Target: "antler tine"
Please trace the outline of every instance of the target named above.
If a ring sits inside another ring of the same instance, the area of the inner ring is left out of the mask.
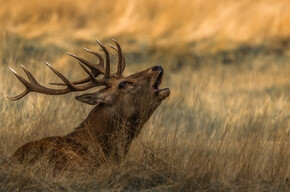
[[[121,75],[125,69],[126,65],[126,60],[123,54],[122,60],[122,64]]]
[[[14,101],[18,100],[25,96],[25,95],[29,93],[29,82],[24,79],[24,78],[19,75],[18,74],[15,70],[9,67],[10,69],[13,73],[20,81],[24,85],[26,89],[23,91],[25,92],[23,92],[18,95],[13,97],[9,97],[7,96],[8,99]]]
[[[101,65],[104,67],[104,60],[102,56],[98,53],[84,47],[83,48],[84,50],[98,57],[99,60]]]
[[[117,48],[111,45],[107,45],[110,47],[115,50],[118,54],[118,65],[116,74],[119,76],[122,76],[121,69],[122,71],[122,58],[120,58],[120,56],[119,52]]]
[[[126,60],[122,52],[121,46],[119,44],[115,39],[112,39],[116,45],[117,46],[117,50],[115,49],[118,53],[118,69],[117,73],[118,75],[122,75],[123,72],[125,68],[126,64]]]
[[[117,46],[117,48],[111,45],[108,45],[112,48],[118,53],[118,68],[116,74],[120,76],[122,76],[122,74],[125,68],[126,64],[126,60],[122,52],[121,46],[117,43],[117,41],[113,39],[114,42]]]
[[[47,62],[45,60],[45,63],[58,77],[67,85],[70,90],[77,90],[77,86],[76,88],[75,85],[74,85],[65,77],[59,72],[55,69]]]
[[[97,42],[105,53],[106,57],[106,68],[105,70],[104,79],[109,79],[110,75],[110,56],[108,51],[102,43],[98,40],[96,40]]]
[[[9,67],[10,69],[13,73],[24,85],[28,85],[30,83],[27,81],[21,76],[13,69]]]
[[[116,45],[117,45],[119,52],[118,53],[122,55],[122,65],[121,74],[122,74],[125,68],[126,64],[126,60],[122,52],[121,46],[119,44],[114,38],[113,40]]]
[[[118,54],[118,68],[116,73],[118,76],[122,76],[122,74],[124,70],[125,66],[124,68],[125,65],[122,65],[125,63],[126,65],[126,61],[123,55],[122,54],[122,58],[121,60],[119,52],[117,48],[111,45],[109,45],[111,48],[115,50]]]
[[[22,98],[30,92],[26,89],[25,90],[25,91],[20,94],[16,96],[12,97],[7,96],[8,99],[12,101],[14,101],[18,100]]]
[[[98,65],[93,64],[86,60],[82,58],[71,53],[67,52],[68,55],[73,57],[74,58],[78,60],[84,64],[91,69],[92,73],[96,76],[101,75],[99,74],[104,74],[103,65],[104,61],[103,63],[103,58],[99,54],[97,55],[101,58],[100,60],[100,64]],[[88,50],[84,49],[87,51],[91,51],[87,49]]]
[[[91,73],[80,61],[79,63],[80,65],[89,76],[88,79],[96,83],[98,83],[98,82],[93,73]]]
[[[24,71],[31,82],[38,83],[37,81],[30,72],[25,66],[21,65],[21,66],[23,70]]]

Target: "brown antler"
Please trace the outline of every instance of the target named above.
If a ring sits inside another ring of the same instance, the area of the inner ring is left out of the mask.
[[[84,59],[72,54],[67,53],[78,60],[80,65],[89,76],[89,77],[79,80],[80,81],[71,82],[64,76],[50,65],[49,63],[45,62],[50,69],[64,82],[64,84],[58,83],[52,83],[58,85],[64,85],[68,86],[64,89],[54,89],[42,86],[37,81],[29,71],[22,64],[21,66],[28,77],[29,81],[25,80],[22,76],[18,75],[17,72],[10,68],[15,75],[22,83],[26,87],[25,91],[18,95],[14,97],[7,97],[11,100],[18,100],[20,99],[30,92],[35,92],[52,95],[58,95],[65,94],[70,92],[79,91],[83,91],[94,87],[103,85],[110,86],[109,82],[110,74],[110,58],[109,53],[103,44],[97,40],[98,44],[100,45],[106,56],[106,66],[104,71],[104,60],[101,55],[95,52],[85,48],[84,49],[88,52],[95,55],[100,59],[100,63],[96,65],[89,62]],[[114,40],[118,48],[119,60],[118,65],[118,69],[117,74],[121,76],[124,69],[124,57],[122,53],[121,49],[118,43]],[[95,78],[100,75],[103,73],[104,77],[100,79]],[[86,67],[90,68],[90,72]],[[122,61],[119,59],[122,58]]]
[[[124,55],[122,54],[122,50],[120,46],[117,41],[113,39],[114,42],[117,46],[117,48],[111,45],[108,45],[112,48],[117,51],[118,55],[118,68],[116,73],[118,76],[122,76],[122,74],[124,70],[126,65],[126,61]]]

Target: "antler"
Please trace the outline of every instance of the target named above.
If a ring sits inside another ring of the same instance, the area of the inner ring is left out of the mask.
[[[123,56],[121,47],[120,46],[117,41],[113,39],[114,42],[117,46],[117,48],[111,45],[108,45],[112,48],[116,51],[117,51],[118,55],[118,68],[116,74],[118,76],[122,76],[122,74],[124,70],[126,65],[126,61],[124,56]]]
[[[57,85],[65,85],[68,86],[64,89],[54,89],[42,86],[37,81],[27,68],[21,65],[29,80],[29,82],[21,76],[14,70],[10,68],[14,74],[22,83],[26,89],[20,94],[14,97],[9,97],[7,98],[14,101],[20,99],[30,92],[34,92],[51,95],[60,95],[65,94],[71,92],[79,91],[83,91],[94,87],[103,85],[108,87],[110,86],[109,82],[110,74],[110,59],[109,52],[101,42],[97,40],[97,42],[105,53],[106,59],[106,66],[104,70],[104,61],[103,57],[99,54],[95,52],[85,48],[84,49],[88,52],[98,57],[100,61],[100,63],[96,65],[89,62],[84,59],[69,53],[67,54],[79,60],[80,65],[89,76],[83,79],[74,82],[70,82],[67,78],[50,65],[49,63],[45,62],[48,67],[65,83],[51,83]],[[116,44],[118,48],[119,60],[118,65],[118,69],[117,74],[121,76],[124,69],[124,62],[125,60],[120,47],[118,43],[114,40],[113,40]],[[105,75],[100,79],[96,79],[97,75],[98,76],[102,74]],[[87,66],[90,70],[90,71],[86,68]],[[122,58],[122,61],[119,59]]]

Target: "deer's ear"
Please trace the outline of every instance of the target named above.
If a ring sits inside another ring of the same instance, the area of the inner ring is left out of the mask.
[[[96,92],[97,93],[91,93],[85,94],[78,96],[75,97],[78,101],[92,105],[97,105],[99,103],[107,103],[100,93]]]

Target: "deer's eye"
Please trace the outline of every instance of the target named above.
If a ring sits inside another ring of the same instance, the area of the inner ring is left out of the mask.
[[[119,90],[120,89],[126,88],[127,84],[131,83],[127,81],[123,81],[125,82],[121,82],[118,86]]]

